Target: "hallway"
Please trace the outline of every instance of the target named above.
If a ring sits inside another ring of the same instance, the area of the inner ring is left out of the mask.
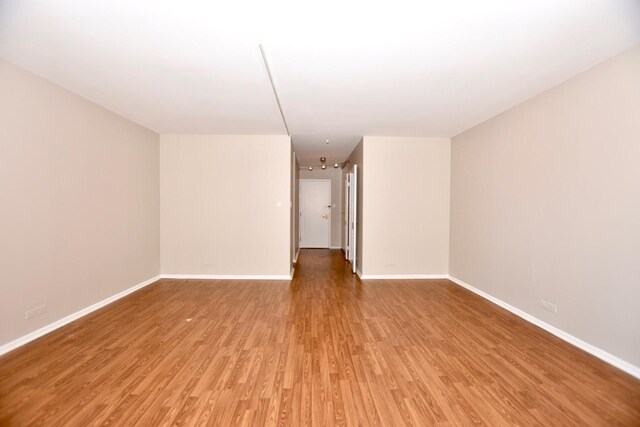
[[[64,419],[68,425],[164,425],[175,424],[246,425],[462,425],[637,425],[640,420],[640,384],[631,377],[446,280],[360,281],[351,271],[340,250],[302,249],[293,281],[260,281],[162,280],[0,358],[0,425],[57,425]]]

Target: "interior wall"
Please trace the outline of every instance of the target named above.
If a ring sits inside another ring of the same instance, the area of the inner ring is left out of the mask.
[[[336,169],[331,166],[325,170],[319,169],[315,169],[312,171],[305,169],[299,170],[299,179],[331,179],[331,202],[332,206],[331,211],[331,248],[337,249],[341,247],[341,237],[342,233],[341,222],[342,198],[341,173],[341,169]]]
[[[364,182],[364,144],[362,139],[349,156],[342,172],[342,183],[346,178],[346,174],[350,173],[354,170],[354,166],[357,165],[357,169],[358,179],[357,183],[356,234],[356,268],[361,276],[363,270],[364,250],[363,242],[364,242],[363,230],[364,212],[363,206],[364,200],[363,196]],[[346,220],[343,215],[342,224]]]
[[[289,136],[269,135],[161,135],[160,140],[161,209],[161,266],[163,274],[183,274],[286,277],[290,276],[291,256],[290,218],[291,178],[291,142]]]
[[[157,134],[7,62],[0,60],[0,200],[0,270],[2,274],[0,296],[0,345],[7,343],[154,277],[159,274],[159,151]],[[25,319],[25,311],[46,304],[46,312],[29,320]]]
[[[299,210],[298,206],[299,200],[299,190],[298,186],[299,182],[300,169],[296,153],[292,151],[291,185],[291,255],[292,265],[296,262],[299,248],[299,241],[300,241],[298,232],[299,214]]]
[[[300,224],[299,207],[300,204],[299,199],[299,189],[300,169],[300,165],[296,156],[294,167],[294,176],[295,186],[294,197],[294,208],[291,215],[295,215],[295,219],[294,226],[295,224],[294,236],[295,260],[297,263],[297,258],[299,254],[300,244],[300,231],[299,222]]]
[[[552,325],[635,365],[640,367],[640,281],[640,167],[640,47],[636,47],[524,103],[453,138],[452,151],[451,248],[451,275]],[[557,314],[542,309],[541,298],[557,305]]]
[[[364,136],[364,156],[367,166],[367,172],[364,178],[364,244],[366,263],[363,275],[402,276],[410,275],[427,276],[444,276],[448,275],[449,243],[450,166],[450,138],[375,137]]]
[[[347,195],[345,185],[346,187],[346,174],[347,166],[345,163],[345,167],[341,168],[340,178],[341,182],[341,186],[343,190],[342,199],[342,208],[340,214],[340,226],[342,230],[341,235],[341,247],[345,254],[345,256],[347,252],[346,243],[347,236],[345,231],[347,220],[346,216],[347,216],[348,201],[346,199]]]

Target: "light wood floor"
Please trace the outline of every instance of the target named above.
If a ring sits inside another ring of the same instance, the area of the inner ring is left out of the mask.
[[[42,425],[165,425],[172,424],[251,425],[452,425],[640,425],[640,382],[446,280],[382,281],[359,282],[348,270],[340,251],[303,250],[293,282],[163,280],[0,358],[0,424],[21,426]]]

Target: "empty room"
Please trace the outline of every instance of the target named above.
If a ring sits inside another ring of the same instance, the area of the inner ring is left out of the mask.
[[[167,425],[320,426],[640,426],[640,0],[340,1],[150,1],[0,0],[0,426],[163,426]]]

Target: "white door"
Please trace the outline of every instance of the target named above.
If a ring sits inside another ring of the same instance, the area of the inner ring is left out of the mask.
[[[352,264],[352,269],[353,273],[356,273],[357,258],[357,247],[356,249],[357,235],[356,233],[357,229],[357,192],[358,170],[357,165],[354,165],[353,172],[348,174],[349,195],[348,208],[348,259]]]
[[[350,249],[349,238],[349,220],[350,198],[350,186],[349,182],[350,178],[350,174],[347,174],[344,184],[345,186],[344,192],[345,198],[343,204],[345,212],[344,219],[344,240],[343,238],[344,244],[343,248],[346,260],[350,260],[350,256],[349,253]]]
[[[317,180],[301,179],[299,188],[300,190],[300,248],[330,248],[331,200],[331,180]]]

